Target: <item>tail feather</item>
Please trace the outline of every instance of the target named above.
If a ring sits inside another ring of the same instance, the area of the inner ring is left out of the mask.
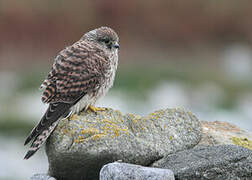
[[[52,124],[49,128],[45,130],[40,134],[36,136],[29,149],[27,153],[24,158],[24,159],[28,159],[43,145],[46,140],[50,135],[52,132],[56,127],[59,121],[58,119],[57,121]]]
[[[68,113],[69,109],[70,109],[71,105],[66,103],[52,103],[54,104],[50,104],[46,112],[39,123],[38,124],[38,125],[34,127],[30,134],[25,141],[24,145],[28,144],[30,141],[44,130],[48,128],[51,124],[58,120],[59,118],[67,113]]]
[[[28,159],[37,152],[38,149],[37,149],[33,151],[29,150],[26,154],[24,158],[24,159]]]
[[[52,103],[54,104],[50,104],[46,112],[37,126],[32,130],[30,134],[25,141],[24,145],[28,144],[34,137],[34,140],[31,145],[24,159],[27,159],[33,155],[42,145],[50,135],[57,125],[58,123],[58,119],[68,113],[71,106],[71,104],[63,103]]]

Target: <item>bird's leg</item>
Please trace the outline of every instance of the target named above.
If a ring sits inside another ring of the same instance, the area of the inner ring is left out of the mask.
[[[102,111],[106,110],[106,108],[96,107],[91,105],[87,108],[93,112]]]

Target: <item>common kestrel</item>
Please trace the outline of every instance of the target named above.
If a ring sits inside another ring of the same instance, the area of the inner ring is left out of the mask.
[[[33,139],[33,141],[24,159],[30,158],[42,145],[50,135],[57,125],[60,118],[65,117],[74,113],[78,113],[89,108],[94,111],[99,110],[93,106],[97,100],[106,94],[113,84],[118,62],[119,38],[115,31],[107,27],[101,27],[85,33],[79,41],[59,52],[55,59],[52,67],[47,77],[41,85],[41,89],[43,89],[42,102],[49,104],[49,107],[36,127],[31,132],[25,141],[25,145]]]

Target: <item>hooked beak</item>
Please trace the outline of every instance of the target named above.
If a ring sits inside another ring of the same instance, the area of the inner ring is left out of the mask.
[[[118,43],[115,43],[113,47],[117,49],[121,48],[120,47]]]

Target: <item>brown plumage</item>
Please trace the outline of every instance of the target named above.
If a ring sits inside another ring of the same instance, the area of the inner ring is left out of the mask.
[[[49,104],[49,107],[39,123],[31,132],[25,141],[25,145],[34,139],[28,152],[25,157],[26,160],[33,155],[42,145],[50,135],[57,125],[60,118],[73,113],[78,113],[84,109],[85,110],[90,106],[95,104],[98,99],[106,94],[109,89],[113,84],[115,73],[117,68],[119,41],[117,34],[110,28],[106,27],[101,27],[87,33],[77,42],[61,51],[56,57],[52,68],[47,77],[41,85],[41,89],[43,89],[42,101]]]

